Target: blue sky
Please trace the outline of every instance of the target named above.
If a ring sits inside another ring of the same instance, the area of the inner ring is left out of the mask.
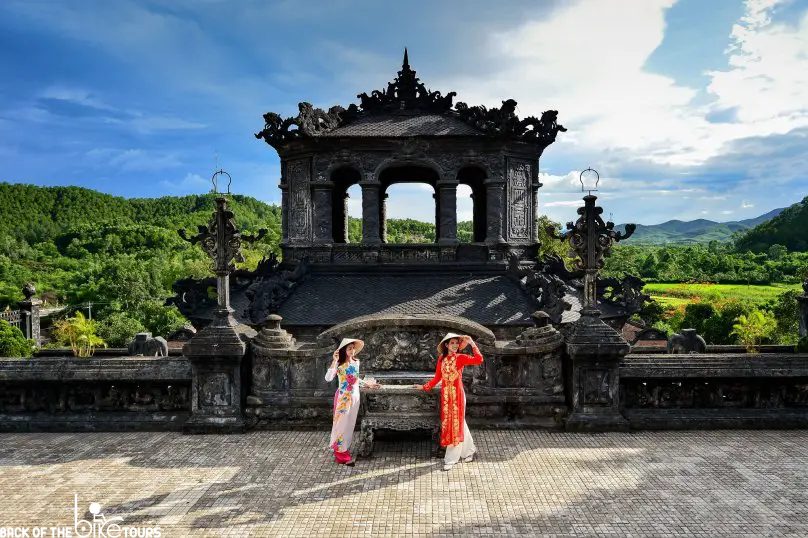
[[[4,0],[0,10],[0,156],[3,181],[53,185],[79,185],[127,197],[206,192],[217,163],[233,174],[235,190],[269,202],[278,202],[279,162],[274,150],[252,136],[262,128],[262,114],[269,110],[292,116],[303,99],[321,107],[355,102],[357,93],[385,87],[399,69],[403,47],[409,47],[411,64],[430,89],[458,92],[457,100],[494,107],[507,97],[517,99],[522,117],[555,108],[567,129],[541,159],[540,211],[561,222],[572,219],[580,198],[577,173],[588,165],[601,171],[601,203],[616,221],[652,224],[675,218],[745,219],[795,202],[808,194],[808,1],[594,0],[543,2],[421,2],[169,1],[60,2]],[[389,215],[432,220],[431,194],[417,185],[400,185],[390,193]],[[470,200],[462,191],[458,206],[461,219],[470,215]],[[350,212],[359,215],[359,200],[353,196]]]

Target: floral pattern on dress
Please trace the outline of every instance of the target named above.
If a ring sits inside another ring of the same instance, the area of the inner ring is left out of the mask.
[[[344,443],[344,437],[341,433],[330,447],[330,448],[335,451],[341,452],[345,450]]]
[[[346,414],[350,409],[353,400],[352,396],[353,388],[358,380],[357,376],[358,370],[355,363],[351,362],[342,365],[337,368],[338,379],[339,379],[337,403],[334,416],[334,422],[339,421],[340,415]]]

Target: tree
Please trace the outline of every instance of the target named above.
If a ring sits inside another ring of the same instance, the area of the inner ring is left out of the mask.
[[[123,312],[114,312],[98,323],[98,335],[109,345],[115,347],[126,347],[133,340],[135,335],[140,332],[145,332],[146,328],[140,321],[129,316]]]
[[[705,331],[705,322],[716,314],[716,310],[711,303],[691,303],[686,306],[684,316],[681,323],[682,328],[694,328],[699,335],[704,335]]]
[[[165,306],[158,302],[150,301],[142,305],[140,309],[142,316],[141,318],[148,331],[155,336],[161,336],[166,337],[170,334],[186,325],[188,321],[179,311],[176,306]]]
[[[95,321],[86,319],[81,312],[76,312],[74,317],[57,321],[54,325],[54,336],[60,343],[69,345],[76,357],[91,357],[97,347],[106,347],[106,343],[96,333],[97,330]]]
[[[780,260],[785,257],[788,253],[788,249],[784,246],[780,244],[774,244],[769,247],[768,251],[768,255],[771,260]]]
[[[779,295],[775,300],[772,300],[763,307],[770,312],[776,321],[776,327],[771,336],[776,343],[783,344],[796,344],[798,340],[799,322],[799,308],[797,297],[800,295],[797,290],[789,290]]]
[[[733,334],[733,326],[739,316],[748,314],[750,309],[748,305],[735,301],[729,301],[722,306],[720,310],[703,322],[703,337],[707,343],[720,345],[725,344],[733,344],[737,343],[737,335]]]
[[[755,352],[762,339],[770,335],[776,329],[776,321],[770,313],[755,309],[747,315],[740,315],[733,326],[733,334],[737,335],[750,353]]]
[[[21,331],[4,320],[0,320],[0,356],[5,357],[27,357],[31,356],[35,346],[33,341],[26,339]]]

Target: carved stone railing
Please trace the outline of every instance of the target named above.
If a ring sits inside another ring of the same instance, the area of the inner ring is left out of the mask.
[[[628,355],[620,362],[620,388],[621,410],[633,429],[658,429],[734,427],[770,428],[777,427],[808,427],[808,354],[760,354],[730,353],[723,354],[653,355]]]
[[[184,357],[139,358],[88,358],[40,357],[33,359],[0,359],[0,431],[167,430],[179,430],[190,415],[191,365]]]
[[[299,261],[306,259],[313,264],[330,264],[345,265],[368,264],[429,264],[452,263],[472,263],[505,262],[509,253],[514,254],[521,259],[535,256],[535,248],[528,246],[514,247],[479,244],[440,245],[433,243],[423,243],[421,244],[383,244],[379,245],[357,244],[341,244],[302,246],[282,246],[283,257],[286,262]]]

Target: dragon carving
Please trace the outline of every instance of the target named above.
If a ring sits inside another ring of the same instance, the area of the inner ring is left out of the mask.
[[[360,117],[406,110],[416,110],[447,115],[458,119],[491,137],[513,138],[546,146],[554,142],[558,132],[567,130],[557,122],[558,111],[546,110],[539,119],[532,116],[520,120],[516,113],[517,102],[511,98],[502,102],[502,107],[489,109],[484,106],[469,106],[464,102],[453,103],[456,93],[452,91],[444,95],[439,91],[430,91],[419,79],[409,65],[406,50],[402,67],[394,81],[389,82],[386,89],[357,94],[360,105],[352,104],[346,109],[340,106],[333,106],[327,112],[303,101],[299,106],[298,116],[284,119],[277,114],[270,112],[264,115],[265,126],[263,130],[255,135],[277,149],[288,141],[304,137],[318,136],[350,123]]]

